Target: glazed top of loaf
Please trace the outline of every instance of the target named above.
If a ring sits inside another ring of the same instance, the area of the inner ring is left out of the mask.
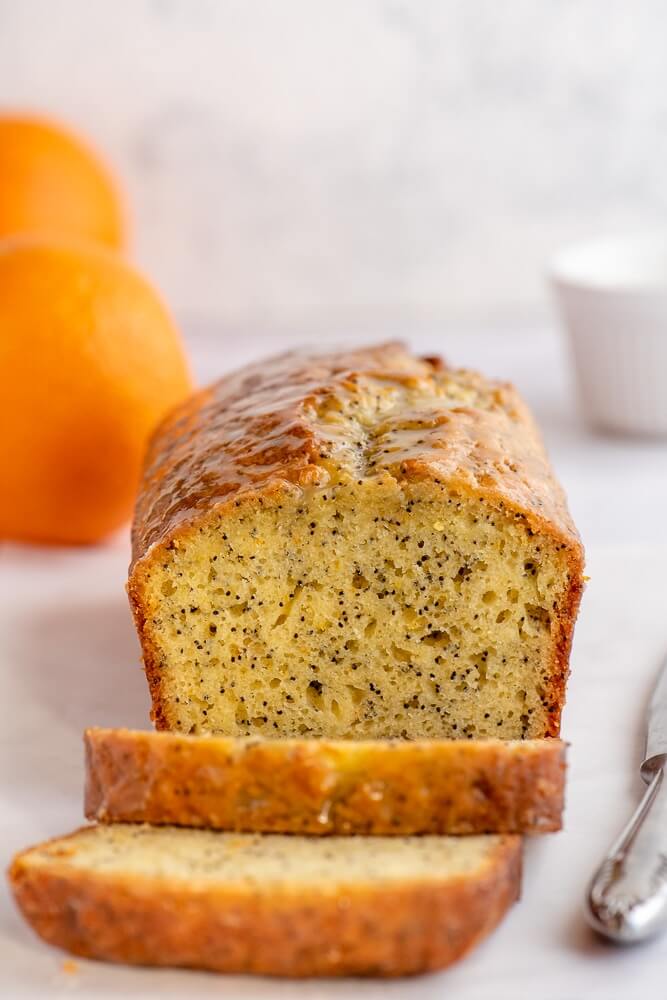
[[[234,503],[241,499],[355,479],[390,474],[400,483],[428,478],[524,517],[529,525],[559,538],[566,545],[580,552],[580,544],[561,489],[552,472],[538,430],[527,408],[511,385],[485,379],[477,373],[449,368],[438,358],[415,358],[399,343],[392,342],[359,350],[290,352],[240,369],[194,395],[169,416],[156,432],[149,449],[133,525],[133,565],[157,545],[167,541],[213,507]]]

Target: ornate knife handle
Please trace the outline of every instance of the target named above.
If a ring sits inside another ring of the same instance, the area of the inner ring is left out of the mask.
[[[587,915],[590,923],[597,931],[616,942],[623,943],[639,942],[667,927],[667,781],[664,776],[665,755],[660,755],[645,762],[641,774],[648,783],[645,794],[628,824],[612,847],[593,877],[587,896]]]

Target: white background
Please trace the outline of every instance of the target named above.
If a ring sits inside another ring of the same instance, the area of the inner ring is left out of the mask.
[[[244,330],[298,328],[306,335],[328,328],[399,323],[408,330],[433,322],[453,324],[531,318],[544,312],[542,265],[556,246],[580,236],[663,225],[667,208],[667,5],[654,0],[279,0],[0,0],[0,104],[48,111],[83,129],[108,156],[127,189],[134,219],[134,251],[182,319],[215,318],[222,337]]]

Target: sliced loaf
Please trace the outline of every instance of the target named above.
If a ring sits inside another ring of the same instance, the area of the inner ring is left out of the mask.
[[[179,966],[227,972],[290,976],[374,975],[395,976],[443,968],[462,956],[496,925],[519,892],[521,843],[518,837],[316,838],[275,835],[232,834],[179,828],[123,824],[94,826],[23,852],[14,859],[9,875],[19,907],[36,932],[48,942],[80,956],[141,965]]]
[[[288,354],[243,369],[196,395],[169,418],[153,439],[135,514],[129,592],[142,645],[157,727],[189,733],[346,738],[530,738],[558,735],[571,638],[582,586],[582,548],[532,418],[512,387],[409,354],[401,345],[387,344],[349,352]]]
[[[545,833],[561,827],[565,772],[565,745],[558,740],[497,741],[335,741],[304,739],[265,740],[93,728],[86,732],[86,816],[103,822],[128,821],[245,831],[320,834],[392,834]]]

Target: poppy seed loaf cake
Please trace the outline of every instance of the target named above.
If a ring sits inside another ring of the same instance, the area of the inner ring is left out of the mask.
[[[92,826],[17,854],[8,873],[14,896],[27,921],[44,940],[79,956],[134,964],[208,969],[212,971],[298,977],[357,975],[399,976],[443,968],[461,957],[492,930],[519,895],[521,871],[521,840],[517,837],[316,838],[276,835],[229,834],[206,830],[119,824]]]
[[[157,727],[187,733],[213,732],[230,736],[369,738],[530,738],[558,735],[571,639],[582,587],[582,548],[530,414],[512,387],[408,353],[399,343],[348,352],[286,354],[228,375],[178,408],[154,435],[135,512],[129,594],[139,632]]]
[[[265,739],[94,728],[85,731],[86,771],[85,813],[88,819],[104,822],[138,822],[239,831],[320,835],[374,834],[385,835],[514,833],[541,834],[561,829],[565,778],[565,746],[559,739],[505,740],[338,741],[304,738]]]

